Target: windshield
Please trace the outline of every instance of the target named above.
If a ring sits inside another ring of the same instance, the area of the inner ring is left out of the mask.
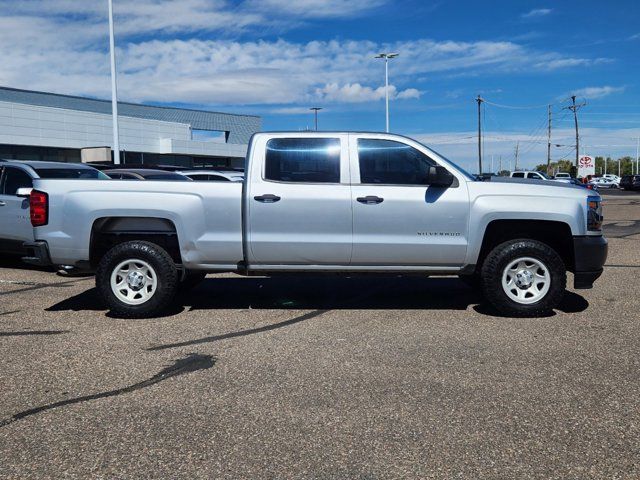
[[[45,179],[109,179],[108,176],[98,170],[87,168],[72,168],[66,167],[64,168],[57,168],[35,169],[36,172],[40,178]]]
[[[538,171],[537,173],[543,177],[544,178],[548,180],[551,180],[551,177],[550,177],[546,174],[543,172]]]

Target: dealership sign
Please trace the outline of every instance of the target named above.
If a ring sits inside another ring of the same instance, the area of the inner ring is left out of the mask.
[[[585,177],[589,175],[595,175],[595,159],[590,156],[583,155],[579,158],[578,167],[578,177]]]

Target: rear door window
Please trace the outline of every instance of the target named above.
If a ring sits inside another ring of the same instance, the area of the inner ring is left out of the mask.
[[[524,173],[522,172],[517,172],[512,174],[512,178],[524,178]]]
[[[17,190],[20,188],[33,188],[32,178],[27,173],[20,169],[11,167],[5,167],[4,171],[2,189],[2,194],[7,195],[16,195]]]
[[[267,141],[265,163],[265,180],[298,183],[340,183],[340,166],[341,146],[339,138],[274,138]]]

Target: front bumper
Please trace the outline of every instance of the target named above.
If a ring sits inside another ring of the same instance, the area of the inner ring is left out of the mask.
[[[582,236],[573,238],[574,248],[574,289],[591,289],[595,280],[601,276],[608,252],[608,241],[602,236]]]
[[[26,242],[22,245],[28,253],[26,257],[22,257],[22,261],[29,264],[40,266],[48,266],[52,265],[47,243],[43,241],[35,241],[33,242]]]

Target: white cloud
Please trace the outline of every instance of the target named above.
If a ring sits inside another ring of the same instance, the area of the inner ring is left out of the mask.
[[[417,79],[443,73],[452,76],[477,75],[484,72],[542,71],[590,65],[604,60],[568,57],[555,52],[534,50],[513,42],[462,42],[421,39],[384,44],[365,40],[336,40],[301,43],[288,41],[238,41],[227,39],[209,40],[203,31],[250,27],[268,28],[271,24],[265,20],[266,11],[283,8],[283,17],[303,19],[310,16],[295,10],[301,6],[317,7],[315,15],[331,15],[323,9],[328,6],[344,15],[355,15],[389,0],[302,0],[288,5],[282,0],[264,0],[261,7],[249,8],[255,0],[248,0],[233,7],[227,0],[139,0],[135,2],[116,2],[116,24],[119,92],[123,100],[155,102],[169,101],[200,105],[291,104],[317,101],[366,102],[383,98],[384,90],[379,87],[384,73],[383,63],[373,58],[378,51],[390,49],[402,54],[391,62],[392,99],[416,99],[422,93],[411,84]],[[0,85],[65,93],[109,97],[106,8],[102,3],[71,0],[17,2],[0,0],[4,15],[0,17],[0,57],[4,60],[0,73]]]
[[[289,14],[304,18],[323,18],[350,17],[376,8],[388,3],[388,0],[297,0],[293,1],[289,0],[249,0],[245,2],[245,8],[250,10],[253,9],[264,12],[285,12]]]
[[[640,33],[637,33],[628,37],[628,40],[635,40],[640,39]]]
[[[549,15],[553,10],[549,8],[539,8],[537,9],[533,9],[528,12],[521,15],[521,19],[522,18],[526,19],[537,18]]]
[[[602,87],[588,87],[579,89],[572,92],[572,94],[578,97],[583,97],[589,99],[595,99],[600,98],[616,93],[621,93],[625,91],[625,87],[600,86]]]
[[[278,108],[270,110],[269,113],[283,115],[313,115],[313,111],[308,107],[285,107],[281,108]],[[322,109],[323,112],[327,112],[329,109],[323,108]]]
[[[336,83],[330,83],[321,88],[316,89],[316,94],[320,99],[331,102],[360,103],[380,100],[385,98],[385,87],[381,86],[375,89],[366,86],[362,86],[360,83],[346,84],[340,86]],[[392,99],[415,99],[420,97],[421,92],[413,88],[400,91],[393,85],[389,85],[389,97]]]

